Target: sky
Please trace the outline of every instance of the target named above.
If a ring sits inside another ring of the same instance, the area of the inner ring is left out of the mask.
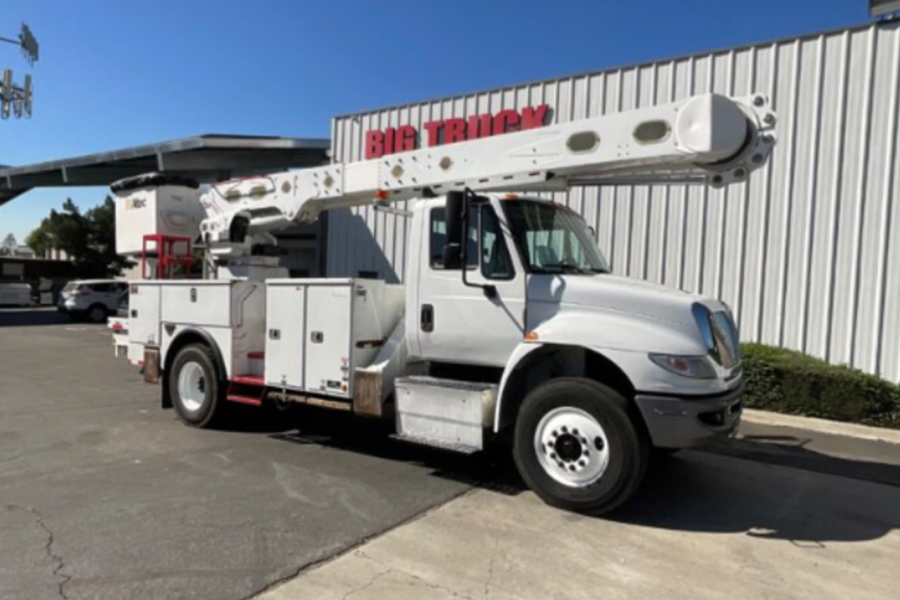
[[[15,37],[25,21],[40,42],[41,59],[31,68],[14,45],[0,44],[0,68],[12,68],[18,82],[26,72],[34,77],[35,103],[33,119],[0,121],[0,164],[22,165],[207,133],[328,137],[332,116],[564,75],[864,23],[868,20],[866,0],[758,0],[750,4],[731,0],[380,0],[156,0],[152,2],[100,0],[4,0],[0,9],[0,36]],[[0,240],[11,232],[22,242],[30,230],[69,196],[85,209],[104,199],[104,187],[34,190],[0,208]]]

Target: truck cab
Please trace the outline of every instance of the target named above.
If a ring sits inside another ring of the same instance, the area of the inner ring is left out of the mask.
[[[723,302],[613,275],[585,220],[565,206],[542,199],[507,195],[473,196],[465,205],[463,259],[447,261],[448,233],[448,203],[445,198],[422,201],[414,209],[407,294],[406,328],[410,357],[429,362],[433,371],[459,378],[478,376],[498,383],[492,431],[513,431],[518,448],[515,454],[524,478],[551,501],[567,495],[564,488],[588,488],[603,479],[598,460],[610,460],[611,442],[602,441],[627,420],[635,445],[669,449],[697,446],[730,434],[739,423],[742,382],[738,335],[731,312]],[[567,445],[568,453],[553,452],[559,438]],[[636,452],[635,466],[642,469],[646,452]],[[607,408],[620,412],[614,416],[603,414]],[[539,402],[529,402],[531,397],[549,398]],[[567,404],[566,393],[578,402]],[[591,398],[585,407],[580,395]]]

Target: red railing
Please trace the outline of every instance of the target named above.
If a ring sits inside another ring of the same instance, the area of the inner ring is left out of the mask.
[[[144,235],[142,250],[142,279],[173,279],[176,275],[175,271],[178,264],[183,267],[182,277],[189,277],[191,267],[194,262],[191,238],[186,236],[167,236],[158,234]],[[148,276],[148,258],[153,259],[155,254],[156,261],[155,270],[152,277]],[[183,253],[178,251],[183,249]]]

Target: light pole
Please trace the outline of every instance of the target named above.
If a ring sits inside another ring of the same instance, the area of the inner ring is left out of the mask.
[[[31,74],[25,75],[23,83],[20,85],[14,82],[12,70],[7,68],[2,71],[2,78],[0,78],[0,117],[7,120],[12,114],[17,118],[24,116],[30,118],[32,114],[33,88]],[[28,26],[24,23],[17,39],[9,38],[0,36],[0,42],[13,44],[20,47],[26,59],[32,67],[39,59],[39,44]]]

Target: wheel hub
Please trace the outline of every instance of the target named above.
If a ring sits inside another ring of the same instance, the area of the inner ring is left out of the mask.
[[[561,459],[565,462],[573,462],[582,456],[582,445],[580,440],[571,434],[564,434],[558,437],[555,443],[556,452]]]
[[[197,411],[202,407],[206,397],[206,382],[204,370],[201,365],[195,362],[188,362],[183,365],[178,374],[178,386],[179,400],[184,408],[190,411]]]
[[[607,438],[604,429],[594,417],[585,411],[572,407],[561,407],[548,412],[540,421],[535,433],[535,450],[538,460],[545,472],[558,482],[571,487],[583,487],[598,481],[606,471],[610,458]]]

